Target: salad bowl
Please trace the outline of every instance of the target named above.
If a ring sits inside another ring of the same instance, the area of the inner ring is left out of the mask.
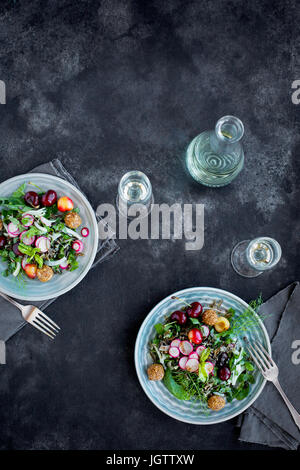
[[[84,256],[80,256],[79,265],[77,269],[73,271],[68,271],[61,275],[54,275],[51,281],[43,283],[35,279],[31,279],[23,276],[21,281],[11,276],[4,277],[2,274],[6,268],[5,262],[0,260],[0,290],[10,296],[21,300],[30,301],[41,301],[57,297],[67,292],[75,287],[85,276],[91,267],[97,252],[98,242],[98,229],[95,214],[90,204],[84,195],[74,186],[70,183],[58,177],[47,174],[39,173],[29,173],[11,178],[0,184],[0,197],[8,197],[22,185],[25,183],[31,183],[45,191],[51,189],[55,191],[59,197],[66,196],[72,200],[75,207],[79,209],[82,222],[82,226],[88,227],[89,235],[85,240],[84,245]],[[31,190],[34,190],[34,186],[31,186]]]
[[[237,416],[249,407],[258,397],[264,388],[266,381],[257,369],[253,373],[255,380],[250,386],[250,391],[244,399],[240,400],[234,399],[226,404],[221,410],[217,411],[204,407],[199,401],[177,399],[168,389],[161,380],[148,380],[147,369],[153,362],[150,353],[149,346],[156,334],[155,325],[163,323],[171,313],[181,308],[183,302],[200,302],[206,309],[216,302],[222,301],[222,306],[226,309],[233,309],[237,318],[250,308],[251,315],[255,317],[254,325],[237,335],[239,343],[245,348],[245,341],[259,340],[270,353],[271,348],[269,338],[266,330],[258,315],[252,310],[247,303],[235,295],[220,289],[209,287],[193,287],[171,294],[156,305],[147,316],[141,326],[135,343],[135,365],[138,378],[143,390],[156,407],[166,414],[180,421],[193,424],[206,425],[223,422]]]

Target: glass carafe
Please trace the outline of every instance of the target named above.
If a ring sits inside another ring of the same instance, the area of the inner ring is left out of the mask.
[[[186,162],[188,170],[192,177],[198,182],[204,185],[212,187],[220,187],[229,184],[239,173],[242,169],[244,164],[244,154],[241,142],[244,132],[244,128],[243,124],[237,117],[231,116],[225,116],[218,120],[214,130],[210,131],[205,131],[195,137],[189,145],[186,156]]]

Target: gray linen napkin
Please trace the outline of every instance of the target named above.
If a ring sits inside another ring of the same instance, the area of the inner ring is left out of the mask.
[[[300,357],[300,287],[299,282],[294,282],[276,294],[261,306],[260,314],[270,315],[264,322],[270,336],[272,347],[272,355],[279,368],[279,381],[286,394],[295,408],[300,412],[300,365],[299,361]],[[281,447],[288,450],[296,450],[300,442],[300,432],[293,420],[283,400],[272,383],[268,382],[263,391],[252,407],[247,410],[240,420],[241,429],[239,439],[243,441],[262,444],[274,447]]]
[[[0,297],[0,340],[6,341],[23,327],[26,323],[23,319],[18,309]],[[64,167],[58,158],[34,168],[31,172],[38,173],[45,173],[57,176],[68,181],[76,187],[83,193],[77,183]],[[117,252],[119,248],[113,238],[108,238],[105,240],[99,240],[98,250],[92,268],[93,268],[101,262],[110,258]],[[35,301],[34,304],[42,310],[44,309],[57,299],[53,298],[48,300],[39,302]],[[98,223],[105,223],[100,217],[96,215]],[[30,304],[33,302],[26,302],[22,301],[23,304]],[[113,233],[110,230],[109,233]]]

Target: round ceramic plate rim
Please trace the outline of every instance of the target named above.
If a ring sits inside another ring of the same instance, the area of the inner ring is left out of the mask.
[[[97,223],[94,211],[91,205],[83,193],[72,184],[62,178],[52,175],[45,173],[29,173],[15,176],[4,181],[0,184],[0,195],[1,193],[1,189],[3,185],[10,182],[14,182],[25,178],[36,177],[40,177],[42,176],[53,181],[57,181],[61,182],[68,187],[72,188],[72,190],[76,192],[84,202],[92,217],[93,223],[93,228],[95,233],[98,234],[98,230]],[[97,235],[96,235],[94,244],[91,256],[88,263],[86,267],[79,277],[75,280],[68,286],[63,289],[56,294],[55,297],[59,297],[72,289],[83,279],[88,272],[92,265],[96,255],[97,251],[98,243],[98,239]],[[32,300],[37,301],[53,299],[53,295],[43,295],[36,297],[33,299],[29,297],[20,295],[12,294],[8,289],[1,287],[1,291],[8,295],[21,300]]]
[[[206,291],[212,291],[217,292],[220,294],[224,294],[239,302],[247,308],[249,306],[246,302],[236,295],[222,289],[211,287],[191,287],[178,291],[167,296],[157,304],[156,304],[145,318],[140,328],[136,339],[134,355],[135,367],[139,382],[145,393],[152,403],[165,414],[179,421],[191,424],[200,425],[209,425],[224,422],[231,419],[240,414],[250,407],[259,396],[265,387],[266,379],[264,379],[260,387],[249,402],[240,410],[225,418],[217,418],[209,422],[200,422],[189,419],[180,418],[171,412],[165,410],[160,404],[156,403],[148,393],[146,388],[144,387],[140,372],[141,367],[139,367],[138,348],[143,329],[148,320],[162,304],[168,300],[172,296],[179,296],[187,292],[202,291],[204,295]],[[271,348],[269,336],[265,327],[258,316],[260,326],[267,342],[268,352],[271,353]]]

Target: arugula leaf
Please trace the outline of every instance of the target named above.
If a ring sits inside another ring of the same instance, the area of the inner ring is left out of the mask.
[[[239,388],[235,391],[234,396],[237,400],[242,400],[247,397],[250,391],[250,387],[248,383],[246,383],[243,387]]]
[[[251,371],[255,370],[254,369],[254,366],[251,362],[247,361],[246,361],[244,365],[245,365],[246,370]]]
[[[24,196],[25,195],[25,191],[26,189],[27,183],[25,183],[21,185],[17,190],[13,192],[11,197],[14,198],[20,198]]]
[[[166,369],[164,377],[163,382],[166,387],[169,391],[172,394],[177,398],[181,400],[188,400],[189,396],[186,390],[180,385],[176,382],[172,375],[172,373],[170,369]]]
[[[159,335],[162,335],[164,332],[164,327],[162,323],[157,323],[159,324],[154,325],[154,327]]]

